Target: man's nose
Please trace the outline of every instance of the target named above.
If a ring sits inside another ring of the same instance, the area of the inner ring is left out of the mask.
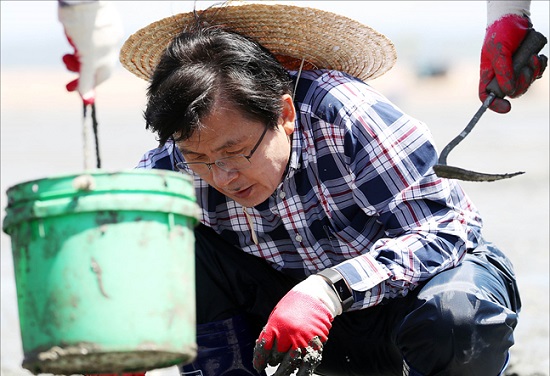
[[[238,171],[225,171],[216,165],[212,165],[212,170],[211,170],[213,182],[217,187],[226,188],[230,183],[236,179],[238,175]]]

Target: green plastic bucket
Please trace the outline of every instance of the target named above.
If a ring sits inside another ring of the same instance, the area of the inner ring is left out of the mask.
[[[195,308],[194,229],[198,213],[192,182],[184,175],[169,171],[147,170],[134,170],[110,173],[98,171],[84,174],[60,176],[21,183],[7,190],[8,204],[2,230],[11,236],[21,333],[24,354],[23,367],[34,373],[72,374],[91,373],[110,373],[153,369],[191,362],[196,355]]]

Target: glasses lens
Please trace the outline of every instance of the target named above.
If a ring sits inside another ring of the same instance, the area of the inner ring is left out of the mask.
[[[184,162],[180,162],[176,164],[176,166],[181,172],[184,172],[189,174],[202,175],[206,174],[210,171],[209,170],[208,166],[204,163],[193,163],[189,164]]]
[[[233,172],[249,168],[251,164],[249,160],[246,156],[242,155],[227,157],[215,161],[216,166],[222,170],[228,172]],[[180,162],[175,165],[180,171],[201,176],[209,173],[210,169],[206,163],[192,163]]]
[[[251,165],[249,160],[246,156],[242,155],[237,155],[239,156],[234,156],[220,159],[215,162],[216,166],[221,169],[227,172],[230,172],[242,170],[249,168]]]

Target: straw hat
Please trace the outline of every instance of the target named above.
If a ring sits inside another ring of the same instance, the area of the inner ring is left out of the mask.
[[[396,58],[395,47],[388,38],[371,28],[347,17],[317,9],[273,2],[248,2],[240,1],[196,12],[210,25],[218,25],[254,39],[272,52],[288,70],[297,70],[304,58],[304,69],[326,68],[346,72],[365,81],[382,75],[394,65]],[[122,47],[119,59],[125,68],[142,79],[149,80],[163,52],[170,42],[184,27],[193,23],[195,19],[193,12],[179,14],[159,20],[141,29],[129,37]]]

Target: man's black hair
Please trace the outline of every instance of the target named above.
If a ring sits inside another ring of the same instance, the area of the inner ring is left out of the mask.
[[[251,119],[260,121],[270,128],[276,128],[282,109],[282,94],[292,94],[292,82],[287,71],[267,49],[249,38],[221,27],[203,26],[194,26],[175,37],[163,54],[152,76],[147,92],[147,105],[144,114],[147,128],[158,134],[158,140],[162,145],[176,134],[178,140],[188,139],[201,125],[201,119],[210,114],[215,104],[222,101],[226,105],[233,105]]]

